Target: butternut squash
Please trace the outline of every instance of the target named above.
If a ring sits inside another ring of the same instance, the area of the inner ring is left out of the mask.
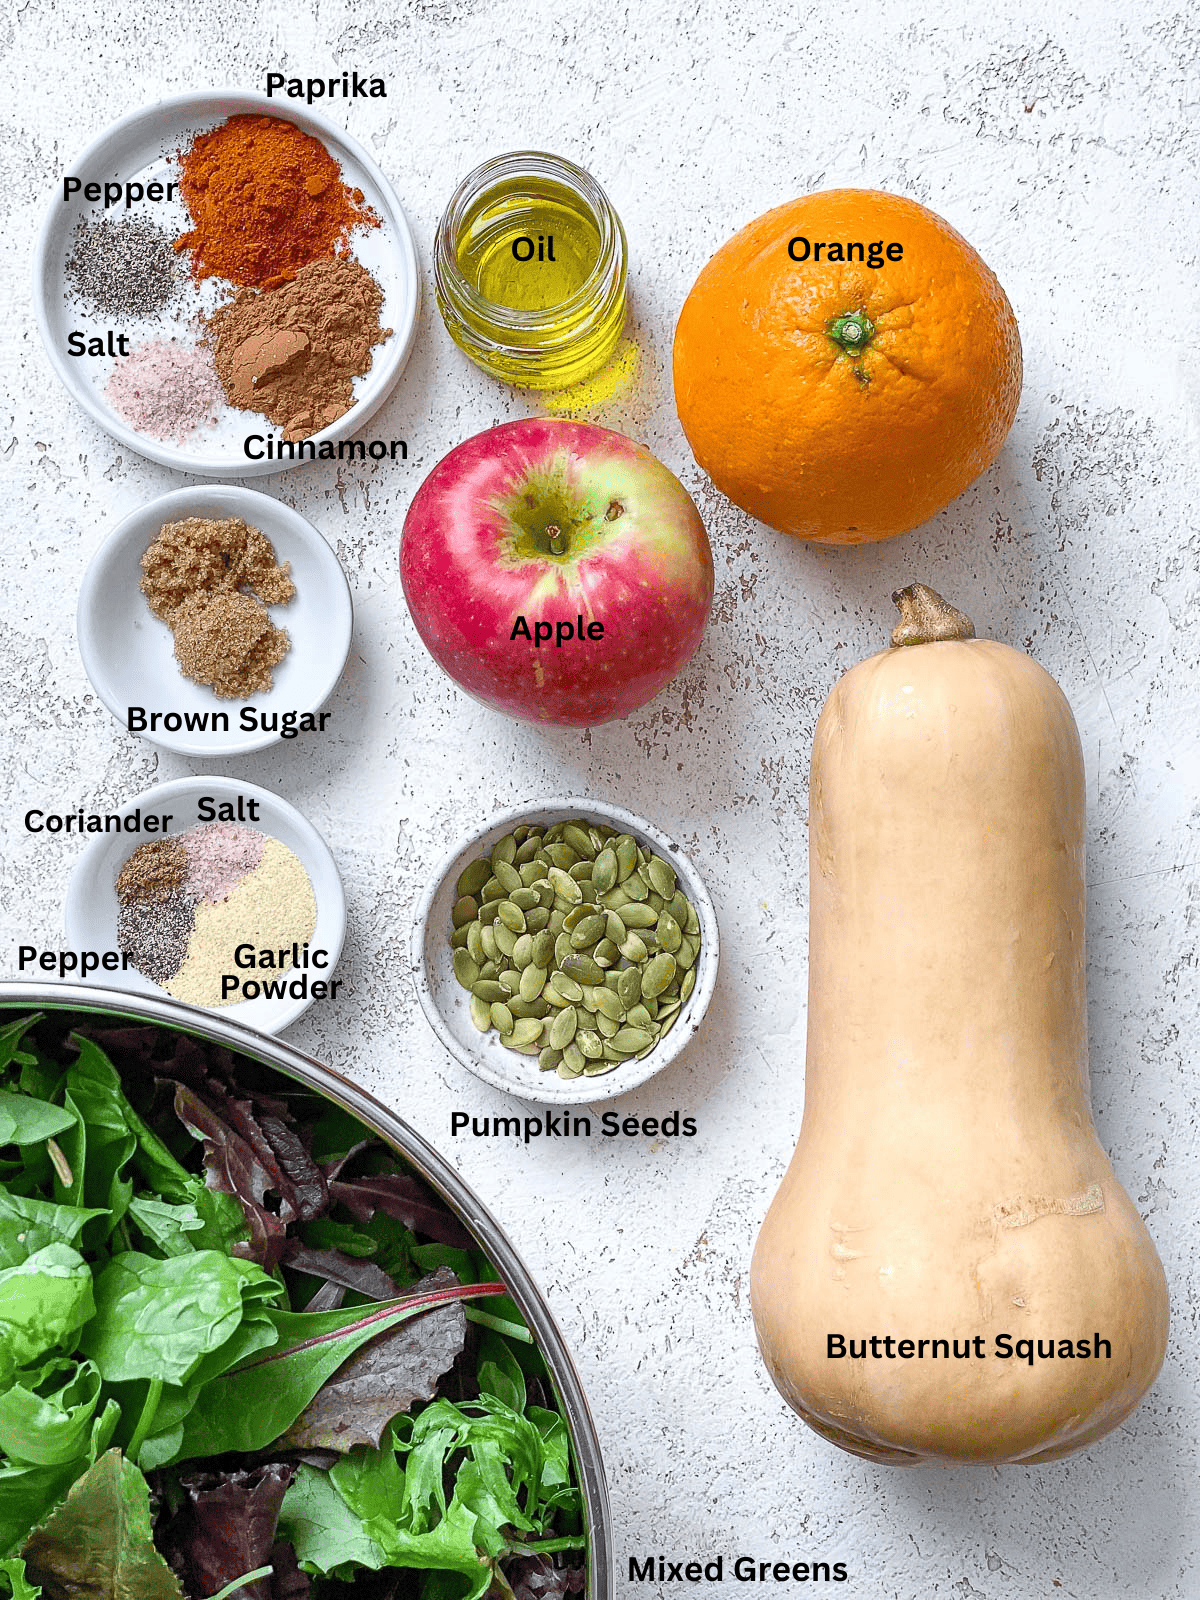
[[[895,597],[903,615],[889,650],[852,668],[833,689],[816,729],[811,771],[809,1008],[805,1106],[798,1148],[757,1240],[750,1291],[759,1344],[775,1385],[811,1428],[846,1450],[879,1462],[955,1464],[1052,1461],[1101,1437],[1129,1415],[1156,1377],[1165,1351],[1168,1311],[1164,1273],[1143,1222],[1119,1184],[1093,1129],[1088,1102],[1085,992],[1084,769],[1071,708],[1052,678],[1024,653],[974,636],[970,621],[920,584]]]

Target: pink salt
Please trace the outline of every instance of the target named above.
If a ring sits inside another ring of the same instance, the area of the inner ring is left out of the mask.
[[[188,875],[185,892],[195,900],[215,904],[225,899],[245,876],[259,866],[267,843],[266,836],[242,825],[230,823],[209,823],[196,826],[177,836],[174,841],[184,848],[188,857]]]
[[[119,416],[133,428],[156,438],[181,443],[203,422],[214,425],[225,398],[208,346],[190,350],[172,341],[156,338],[140,345],[116,365],[104,389],[105,398]]]

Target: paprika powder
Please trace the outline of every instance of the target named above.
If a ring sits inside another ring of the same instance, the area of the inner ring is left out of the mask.
[[[343,183],[340,166],[320,140],[282,118],[249,113],[235,115],[210,131],[197,136],[181,158],[181,192],[195,226],[175,240],[175,249],[192,251],[192,271],[197,280],[217,275],[240,287],[271,288],[291,280],[302,266],[346,252],[351,228],[381,224],[358,190]]]

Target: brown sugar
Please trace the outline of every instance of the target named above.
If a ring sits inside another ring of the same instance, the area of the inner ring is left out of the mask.
[[[211,686],[219,697],[244,699],[273,687],[272,670],[290,650],[289,634],[272,623],[265,606],[285,603],[296,594],[287,565],[278,565],[271,541],[241,518],[211,519],[196,517],[165,525],[143,556],[140,588],[155,615],[171,626],[179,668],[191,681]]]

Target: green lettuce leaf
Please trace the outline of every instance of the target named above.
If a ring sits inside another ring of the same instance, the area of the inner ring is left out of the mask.
[[[0,1571],[7,1576],[13,1600],[39,1600],[41,1593],[40,1587],[30,1584],[26,1577],[24,1560],[17,1558],[0,1559]]]
[[[0,1394],[0,1447],[13,1461],[45,1466],[60,1465],[80,1458],[86,1449],[89,1432],[99,1402],[101,1381],[99,1372],[91,1361],[78,1362],[56,1358],[37,1368],[17,1372],[10,1387]]]
[[[283,1499],[278,1527],[278,1538],[292,1540],[299,1563],[306,1571],[352,1579],[355,1565],[377,1570],[386,1564],[384,1553],[364,1531],[362,1519],[350,1509],[325,1472],[302,1463]]]
[[[51,1243],[19,1264],[0,1270],[0,1384],[6,1384],[15,1372],[56,1346],[73,1347],[72,1335],[87,1322],[94,1310],[91,1269],[78,1251],[64,1244]]]

